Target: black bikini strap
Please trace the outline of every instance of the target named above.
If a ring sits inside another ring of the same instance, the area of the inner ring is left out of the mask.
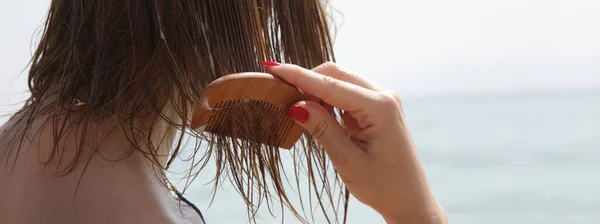
[[[191,202],[184,197],[179,191],[175,190],[174,189],[176,196],[177,194],[178,198],[187,204],[195,210],[199,215],[204,223],[205,224],[206,224],[206,222],[200,210]]]
[[[203,215],[196,205],[195,205],[183,196],[167,178],[164,178],[165,183],[166,183],[171,190],[175,193],[179,200],[183,201],[184,202],[195,210],[200,217],[204,224],[206,224],[206,222]]]

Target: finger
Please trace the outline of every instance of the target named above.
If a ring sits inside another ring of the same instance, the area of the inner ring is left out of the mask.
[[[308,101],[301,101],[296,104],[286,112],[286,115],[293,119],[307,130],[323,147],[334,165],[339,171],[346,172],[350,169],[348,166],[358,165],[363,159],[366,154],[354,142],[344,131],[340,125],[322,106],[317,103]]]
[[[268,70],[270,73],[279,77],[291,84],[301,89],[304,93],[312,95],[335,107],[352,112],[363,110],[365,108],[372,108],[370,107],[377,99],[377,92],[343,81],[308,70],[295,65],[287,64],[276,66],[268,66]]]
[[[326,62],[312,69],[314,72],[340,80],[354,84],[371,90],[379,91],[381,89],[377,85],[363,78],[358,75],[340,67],[336,63],[332,62]],[[321,100],[309,94],[306,94],[308,100],[316,102],[321,102]]]
[[[308,94],[304,93],[305,97],[306,95],[306,100],[309,101],[316,102],[321,104],[325,104],[324,103],[322,100],[315,96]]]
[[[360,128],[355,118],[351,116],[348,112],[344,112],[342,115],[342,118],[343,124],[346,130],[346,133],[351,137],[359,133],[361,129]]]
[[[331,115],[333,116],[334,114],[334,107],[324,102],[320,102],[319,104]]]
[[[336,63],[332,62],[326,62],[312,69],[312,71],[327,76],[343,81],[357,85],[371,90],[377,91],[381,88],[379,86],[373,83],[358,75],[340,67]]]

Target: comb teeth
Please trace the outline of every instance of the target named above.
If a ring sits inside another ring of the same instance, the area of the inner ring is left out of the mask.
[[[297,88],[272,75],[263,73],[238,73],[224,76],[210,83],[204,91],[201,102],[197,107],[190,126],[195,130],[212,133],[219,137],[231,137],[234,141],[240,139],[250,141],[238,143],[254,143],[288,149],[292,149],[304,131],[302,127],[286,116],[284,110],[296,102],[307,99]]]
[[[246,140],[271,146],[278,147],[281,143],[288,135],[295,122],[286,116],[284,110],[276,105],[263,101],[243,99],[232,100],[219,102],[214,106],[206,127],[205,131],[218,135],[231,137],[235,139],[239,139]]]

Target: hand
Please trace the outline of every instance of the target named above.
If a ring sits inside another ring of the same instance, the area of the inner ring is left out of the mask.
[[[344,70],[334,63],[326,63],[310,70],[295,65],[264,62],[269,72],[296,86],[305,93],[321,100],[327,104],[343,110],[343,126],[331,116],[330,108],[313,101],[304,101],[296,103],[286,114],[294,119],[313,135],[324,148],[348,189],[358,200],[374,209],[382,215],[388,223],[447,223],[446,217],[442,208],[435,199],[429,188],[423,168],[418,157],[407,126],[399,97],[391,91],[370,82],[357,75]]]

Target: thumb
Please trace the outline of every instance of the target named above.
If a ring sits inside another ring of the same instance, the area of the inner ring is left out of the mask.
[[[356,163],[361,160],[364,153],[345,132],[341,126],[331,114],[322,106],[316,102],[306,101],[301,101],[292,106],[286,113],[286,115],[294,120],[308,131],[324,148],[334,165],[339,170],[341,166],[345,166],[349,163]]]

